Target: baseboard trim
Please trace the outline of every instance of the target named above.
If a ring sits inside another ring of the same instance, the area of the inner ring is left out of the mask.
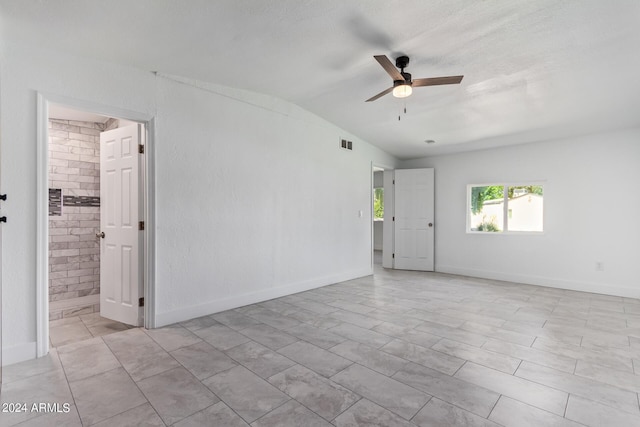
[[[566,280],[547,277],[517,274],[486,270],[462,268],[454,266],[444,265],[436,265],[436,272],[475,277],[494,280],[508,281],[513,282],[546,287],[608,295],[632,298],[640,298],[640,289],[621,286],[607,286],[605,287],[601,284]]]
[[[374,274],[371,268],[367,268],[324,277],[315,278],[291,284],[238,295],[183,308],[163,313],[157,314],[155,326],[159,327],[211,314],[273,299],[313,289],[320,287]]]
[[[36,341],[30,342],[2,348],[2,365],[6,366],[28,360],[36,359]]]

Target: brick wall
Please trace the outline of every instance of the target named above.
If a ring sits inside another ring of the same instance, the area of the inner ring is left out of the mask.
[[[49,286],[50,320],[95,312],[99,312],[100,268],[100,252],[99,241],[95,235],[100,229],[100,210],[99,206],[100,186],[100,151],[99,135],[105,128],[105,124],[98,123],[51,119],[49,123],[49,189],[61,189],[62,208],[50,208],[49,225]],[[49,202],[56,204],[60,193]]]

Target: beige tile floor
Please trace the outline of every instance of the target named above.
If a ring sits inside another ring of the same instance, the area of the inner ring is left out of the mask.
[[[298,426],[639,426],[640,358],[640,300],[439,274],[381,270],[377,266],[375,275],[196,319],[156,330],[130,329],[56,347],[47,357],[6,367],[1,402],[50,403],[69,404],[69,412],[48,412],[1,413],[1,426],[71,426],[88,425],[111,426]]]

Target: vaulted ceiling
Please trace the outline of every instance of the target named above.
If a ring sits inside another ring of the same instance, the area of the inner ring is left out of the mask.
[[[477,149],[640,125],[640,2],[636,0],[493,0],[271,0],[121,0],[99,1],[73,0],[0,0],[0,29],[2,38],[16,43],[41,46],[154,71],[264,93],[293,102],[394,155],[405,158]],[[464,74],[461,85],[416,88],[412,96],[403,101],[388,95],[370,104],[363,101],[391,85],[390,78],[372,57],[382,53],[393,59],[403,53],[412,58],[407,70],[416,78]],[[436,140],[436,144],[424,144],[427,139]]]

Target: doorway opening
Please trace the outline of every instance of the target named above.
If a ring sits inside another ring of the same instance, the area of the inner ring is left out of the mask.
[[[374,274],[381,272],[381,268],[423,271],[434,271],[434,168],[414,169],[394,169],[372,164],[371,204],[372,210],[372,232],[371,236],[372,268]]]
[[[394,173],[394,169],[388,166],[382,165],[377,165],[372,163],[371,200],[372,216],[371,233],[372,269],[375,274],[380,273],[382,268],[393,268],[394,237],[393,233],[394,193],[393,181]]]
[[[55,347],[135,327],[101,315],[100,302],[101,258],[100,249],[101,218],[100,159],[100,135],[104,132],[135,124],[126,120],[89,113],[64,107],[57,104],[50,104],[48,118],[49,140],[49,276],[49,335],[50,347]]]
[[[384,169],[380,167],[374,166],[373,169],[373,263],[374,267],[382,267],[383,253],[383,245],[384,237],[383,233],[384,219],[384,183],[383,179]]]
[[[37,357],[45,356],[51,348],[139,326],[152,327],[153,289],[151,276],[153,243],[151,216],[148,207],[154,191],[149,176],[152,165],[149,161],[152,120],[135,113],[81,103],[68,102],[38,95],[38,195],[38,266]],[[119,162],[115,169],[110,161],[115,158]],[[119,216],[113,221],[113,211]]]

